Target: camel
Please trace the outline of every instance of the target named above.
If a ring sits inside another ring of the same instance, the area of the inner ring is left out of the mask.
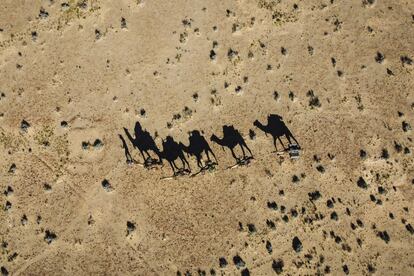
[[[154,140],[151,136],[149,132],[145,130],[143,130],[139,122],[136,122],[134,130],[135,134],[135,138],[130,134],[127,128],[124,128],[126,135],[135,148],[137,148],[140,152],[143,158],[145,163],[152,160],[151,156],[149,153],[150,150],[154,152],[158,157],[159,158],[159,162],[162,163],[162,159],[160,153],[160,152]],[[144,157],[146,153],[147,157]]]
[[[246,159],[246,156],[244,148],[246,148],[250,154],[250,158],[254,158],[251,151],[244,140],[239,131],[234,128],[234,126],[229,126],[225,125],[224,127],[223,125],[223,138],[219,138],[215,135],[213,134],[210,139],[212,141],[220,145],[224,148],[224,147],[228,147],[229,148],[231,152],[233,157],[238,161],[241,159],[237,157],[234,152],[234,148],[238,145],[239,145],[242,151],[243,155],[243,159]]]
[[[174,140],[171,136],[167,136],[165,140],[163,138],[162,142],[163,150],[160,154],[162,158],[166,159],[169,163],[173,171],[174,176],[180,173],[191,171],[190,165],[189,164],[185,157],[182,149],[180,145],[176,142]],[[175,160],[179,158],[181,160],[183,167],[179,169],[175,163]],[[187,164],[188,169],[187,171],[186,166]],[[175,170],[177,169],[178,171]]]
[[[277,152],[277,147],[276,143],[278,139],[282,145],[284,150],[286,150],[286,149],[281,139],[281,137],[285,136],[288,141],[289,144],[292,144],[292,139],[294,140],[296,144],[300,147],[298,142],[294,137],[293,135],[284,122],[281,116],[274,114],[270,114],[267,119],[268,120],[267,125],[264,125],[257,120],[254,121],[253,125],[262,130],[267,136],[268,132],[273,138],[273,143],[275,147],[275,148]]]
[[[206,154],[208,161],[207,159],[207,164],[211,164],[211,161],[209,153],[211,153],[214,158],[216,164],[217,164],[217,160],[215,155],[205,138],[200,133],[198,130],[194,130],[190,133],[189,140],[189,146],[186,146],[180,142],[180,146],[187,155],[192,155],[196,157],[198,166],[201,170],[203,167],[203,165],[201,161],[202,159],[202,153],[204,152]]]
[[[134,162],[134,161],[130,153],[126,142],[124,138],[120,133],[119,136],[121,140],[122,144],[122,148],[124,149],[124,153],[126,158],[126,162],[129,164],[133,162]]]

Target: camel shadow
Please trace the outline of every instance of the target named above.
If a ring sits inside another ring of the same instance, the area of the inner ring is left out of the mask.
[[[150,133],[146,130],[144,130],[139,122],[136,122],[134,129],[134,136],[131,135],[127,128],[124,128],[125,133],[128,138],[132,144],[134,148],[136,148],[139,150],[144,161],[144,166],[149,167],[153,165],[162,164],[162,158],[159,150],[155,142]],[[151,157],[149,151],[154,152],[158,158],[158,159]]]
[[[173,176],[182,175],[183,175],[187,174],[191,172],[191,169],[189,164],[186,158],[185,158],[183,150],[180,144],[175,141],[174,140],[171,136],[167,136],[165,140],[163,138],[162,143],[163,149],[161,153],[160,154],[162,158],[166,159],[169,163],[173,171]],[[180,168],[176,165],[175,161],[176,159],[180,159],[182,163],[182,167]],[[186,167],[187,164],[187,169]]]
[[[198,130],[194,130],[189,133],[189,145],[187,146],[180,142],[180,146],[187,155],[196,156],[197,164],[201,171],[212,169],[214,169],[214,166],[218,164],[216,157],[210,146],[204,136]],[[204,153],[208,159],[203,162],[202,158]],[[211,160],[210,153],[214,159],[214,161]]]
[[[233,125],[229,126],[224,124],[223,129],[223,138],[219,138],[213,134],[210,139],[212,141],[216,143],[224,148],[225,147],[229,148],[233,157],[239,165],[244,165],[248,163],[248,160],[253,159],[253,155],[250,149],[247,145],[244,139],[240,133],[237,129],[235,129]],[[237,145],[241,148],[243,156],[241,157],[236,156],[234,149]],[[250,153],[250,156],[246,156],[245,149]]]
[[[264,125],[257,120],[252,124],[267,134],[271,135],[273,139],[273,143],[277,152],[277,141],[278,139],[284,150],[288,150],[295,144],[292,144],[292,140],[295,142],[297,147],[300,148],[300,145],[284,122],[282,117],[276,114],[270,114],[267,119],[267,125]],[[288,142],[288,148],[286,148],[282,141],[281,137],[285,136]]]

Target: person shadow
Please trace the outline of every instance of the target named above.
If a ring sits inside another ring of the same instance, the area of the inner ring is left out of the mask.
[[[121,134],[119,134],[119,139],[120,137],[122,144],[122,148],[124,149],[125,159],[126,157],[126,162],[127,164],[131,164],[135,161],[134,160],[131,155],[127,144],[124,138]]]
[[[163,138],[162,143],[163,149],[161,153],[162,158],[166,159],[169,163],[173,171],[173,176],[183,175],[191,173],[191,169],[189,164],[186,158],[185,158],[183,150],[179,143],[176,142],[171,136],[167,136],[165,140]],[[182,163],[182,167],[178,167],[175,162],[176,159],[180,159]],[[187,164],[187,169],[186,167]]]
[[[194,130],[189,133],[189,145],[187,146],[180,142],[180,146],[187,155],[196,156],[197,164],[201,172],[206,170],[213,169],[218,164],[217,159],[215,155],[207,141],[203,135],[198,130]],[[204,165],[202,161],[203,153],[206,155],[207,159],[204,163]],[[211,160],[210,153],[214,159],[214,161]]]
[[[134,136],[131,135],[128,129],[124,127],[124,130],[126,135],[135,148],[139,150],[144,161],[144,167],[151,167],[154,165],[162,164],[162,158],[159,150],[155,142],[150,133],[146,130],[144,130],[139,122],[136,122],[134,129]],[[148,151],[153,151],[158,158],[153,158]]]
[[[229,125],[223,125],[223,138],[219,138],[213,134],[210,139],[212,141],[216,143],[224,148],[225,147],[229,148],[233,157],[236,161],[236,165],[244,165],[248,164],[251,159],[253,159],[253,155],[250,149],[247,145],[244,139],[240,133],[237,129],[235,129],[233,125],[227,126]],[[235,155],[234,149],[237,145],[241,148],[243,156],[242,157]],[[249,152],[250,156],[246,155],[245,148]]]
[[[277,140],[279,140],[284,150],[285,151],[290,149],[295,144],[292,144],[292,139],[296,144],[296,145],[300,150],[300,146],[298,142],[284,122],[282,117],[276,114],[270,114],[267,119],[267,123],[268,124],[264,125],[256,119],[253,124],[255,126],[267,134],[271,135],[273,139],[273,143],[277,152]],[[287,149],[282,141],[281,137],[285,137],[289,144]]]

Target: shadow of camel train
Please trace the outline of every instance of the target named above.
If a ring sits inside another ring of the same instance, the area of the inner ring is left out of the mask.
[[[161,153],[151,135],[148,131],[142,129],[141,123],[136,122],[134,129],[134,137],[130,134],[127,128],[124,128],[125,133],[128,138],[132,144],[134,148],[137,148],[140,152],[144,161],[144,164],[147,165],[154,163],[162,163]],[[157,155],[158,159],[153,159],[149,153],[149,150],[153,152]]]
[[[182,146],[174,140],[171,136],[167,136],[165,140],[163,138],[162,142],[163,150],[160,155],[160,156],[168,161],[173,171],[174,175],[178,174],[182,174],[191,172],[191,169],[189,164],[186,158],[185,158]],[[175,160],[178,160],[176,159],[180,159],[182,163],[182,167],[181,168],[176,166]],[[187,164],[187,169],[186,167]]]
[[[196,157],[198,167],[201,169],[205,168],[211,165],[216,164],[218,163],[215,155],[207,141],[204,136],[201,135],[200,131],[196,130],[194,130],[189,133],[189,145],[187,146],[180,142],[180,145],[184,152],[186,152],[188,156],[189,155]],[[206,155],[207,159],[204,163],[202,162],[202,157],[203,153]],[[212,162],[211,157],[210,159],[210,154],[211,154],[215,161],[216,162]]]
[[[212,141],[216,143],[224,148],[225,147],[229,148],[234,159],[238,162],[241,160],[252,159],[253,155],[250,149],[247,145],[244,139],[238,130],[235,129],[233,125],[227,126],[229,125],[224,125],[223,128],[223,138],[219,138],[215,135],[213,134],[210,139]],[[237,145],[241,148],[243,156],[241,157],[236,156],[234,149]],[[246,156],[245,148],[250,153],[250,157]]]
[[[267,119],[267,125],[264,125],[257,120],[253,121],[255,122],[252,124],[267,134],[265,135],[270,134],[271,135],[273,139],[273,143],[276,150],[277,152],[277,140],[279,140],[284,150],[285,150],[289,149],[285,147],[281,139],[284,136],[288,141],[289,145],[293,144],[292,143],[292,139],[294,141],[299,148],[300,146],[298,142],[293,135],[284,122],[282,117],[278,115],[274,114],[270,114]]]
[[[208,142],[199,130],[194,130],[189,133],[189,145],[187,146],[180,142],[176,142],[173,137],[169,136],[162,140],[162,152],[157,146],[154,139],[148,131],[142,128],[140,123],[136,122],[133,135],[124,127],[125,134],[135,149],[138,149],[143,159],[144,166],[148,168],[163,164],[163,159],[168,161],[173,171],[174,175],[190,173],[191,169],[185,155],[195,157],[198,166],[201,171],[211,168],[218,164],[217,159]],[[229,148],[232,156],[238,165],[243,165],[248,163],[250,159],[253,159],[253,154],[240,132],[231,125],[224,125],[222,138],[217,137],[214,133],[209,139],[223,147]],[[288,150],[294,141],[299,149],[300,145],[283,120],[281,116],[274,114],[270,114],[267,119],[267,123],[265,126],[257,120],[254,121],[253,125],[272,137],[274,146],[277,151],[277,140],[279,140],[284,150]],[[127,144],[123,136],[119,134],[127,163],[135,162],[132,157]],[[241,156],[236,155],[235,149],[238,145],[242,152]],[[289,144],[287,149],[282,141],[281,137],[285,137]],[[180,159],[182,166],[180,167],[174,162],[178,159]],[[203,161],[203,153],[207,159]],[[214,163],[210,157],[210,154],[214,159]],[[245,155],[247,150],[249,155]]]

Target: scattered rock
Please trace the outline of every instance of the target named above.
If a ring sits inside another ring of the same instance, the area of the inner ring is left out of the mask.
[[[9,274],[8,270],[3,266],[2,265],[0,269],[2,276],[8,276]]]
[[[249,268],[246,268],[242,270],[241,273],[242,276],[249,276],[250,274],[249,270],[247,269]]]
[[[90,145],[90,143],[85,141],[83,141],[82,144],[82,149],[85,150],[89,149]]]
[[[70,6],[68,3],[65,2],[61,4],[61,10],[63,11],[65,11],[69,10]]]
[[[51,230],[47,230],[46,229],[45,234],[44,240],[49,244],[57,238],[56,234],[55,233],[50,231]]]
[[[347,264],[343,265],[343,267],[342,267],[345,274],[348,275],[349,273],[349,269],[347,265],[345,265]]]
[[[245,263],[239,255],[237,255],[233,257],[233,261],[235,265],[238,269],[245,266]]]
[[[311,201],[315,201],[319,199],[320,197],[321,199],[321,195],[319,191],[316,191],[308,193],[309,198]]]
[[[319,165],[315,168],[321,173],[324,173],[325,172],[325,168],[321,165]]]
[[[24,226],[27,224],[28,220],[26,215],[24,214],[21,219],[21,224]]]
[[[255,225],[253,224],[247,224],[248,230],[250,234],[255,233],[257,231]]]
[[[65,121],[61,121],[60,125],[61,125],[62,128],[67,128],[68,127],[68,123]]]
[[[220,257],[219,260],[219,265],[221,268],[225,268],[226,267],[228,263],[224,257]]]
[[[367,267],[369,273],[375,273],[376,271],[375,267],[374,267],[370,264],[368,264]]]
[[[295,236],[292,241],[292,247],[296,253],[299,253],[302,249],[302,244],[300,240],[297,236]]]
[[[123,16],[121,19],[121,28],[125,29],[126,27],[127,29],[127,25],[126,20]]]
[[[266,241],[266,248],[269,254],[273,253],[272,252],[272,243],[271,245],[270,241]]]
[[[31,34],[32,40],[35,41],[37,40],[38,34],[36,31],[32,31]]]
[[[227,55],[230,61],[232,61],[238,56],[238,52],[230,48],[228,51]]]
[[[406,228],[409,233],[413,235],[414,235],[414,229],[412,225],[410,224],[406,224]]]
[[[403,66],[408,65],[412,65],[413,62],[412,59],[407,56],[401,56],[400,59],[403,65]]]
[[[407,131],[411,130],[411,125],[405,121],[403,121],[402,124],[402,128],[404,132],[409,132]]]
[[[358,187],[365,189],[369,188],[368,187],[368,186],[365,180],[361,177],[359,177],[359,180],[358,178],[357,183]]]
[[[334,204],[332,200],[330,199],[328,199],[326,204],[328,208],[333,208],[334,206]]]
[[[11,209],[12,207],[12,203],[8,201],[6,201],[4,208],[5,211],[7,211]]]
[[[308,46],[308,52],[310,56],[311,54],[311,57],[314,53],[314,48],[312,46]]]
[[[48,183],[44,183],[43,186],[44,190],[46,191],[50,191],[52,188]]]
[[[275,260],[273,260],[272,265],[273,270],[278,274],[281,274],[283,271],[284,264],[283,260],[279,259]]]
[[[299,182],[300,179],[299,178],[297,175],[293,175],[292,178],[292,182],[295,183]]]
[[[95,29],[95,39],[98,40],[100,39],[102,35],[100,31],[101,30]]]
[[[44,19],[48,17],[49,15],[49,14],[42,6],[39,13],[39,18]]]
[[[379,237],[387,243],[390,241],[390,238],[387,232],[388,231],[381,231],[379,232],[378,232],[377,236]]]
[[[22,120],[21,123],[20,128],[23,132],[27,132],[30,127],[30,125],[26,120]]]
[[[385,58],[383,54],[379,52],[378,51],[375,57],[375,60],[376,62],[381,64],[381,62],[382,64]]]
[[[14,191],[12,187],[11,186],[7,186],[6,190],[4,191],[4,195],[6,196],[10,196],[12,195]]]
[[[111,192],[113,190],[112,186],[107,179],[104,179],[101,184],[102,184],[102,187],[106,190],[104,191]]]
[[[130,235],[134,230],[135,232],[136,227],[134,222],[128,221],[127,222],[127,236]]]
[[[270,209],[277,210],[278,208],[277,203],[274,201],[270,201],[272,202],[267,202],[267,207]]]
[[[96,222],[95,221],[92,216],[91,213],[88,218],[88,222],[87,220],[88,225],[92,225]]]
[[[318,97],[316,96],[315,95],[313,90],[309,90],[307,93],[307,95],[309,98],[309,106],[312,108],[317,107],[321,107],[321,104]]]
[[[276,101],[279,100],[280,96],[278,92],[276,91],[273,92],[273,97]]]
[[[93,144],[93,147],[97,149],[101,148],[102,146],[103,148],[103,143],[100,139],[96,139]]]
[[[276,227],[275,223],[271,220],[266,220],[266,223],[269,228],[273,230],[277,228]]]
[[[211,60],[215,60],[216,58],[216,54],[214,50],[212,50],[210,51],[210,55],[209,55]]]
[[[389,154],[387,149],[382,149],[381,156],[382,159],[388,159],[389,158]]]

